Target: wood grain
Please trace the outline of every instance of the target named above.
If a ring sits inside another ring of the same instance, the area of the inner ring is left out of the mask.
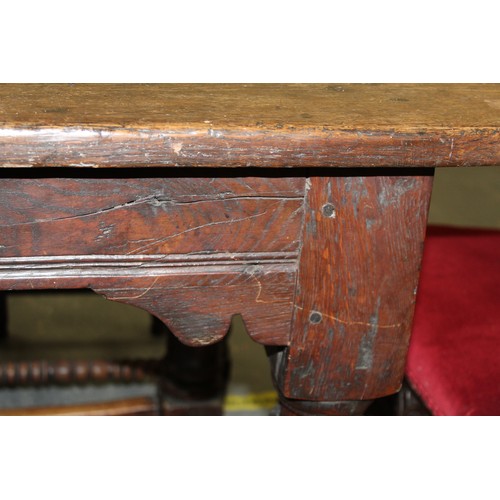
[[[0,218],[0,290],[91,288],[105,297],[143,308],[162,320],[186,346],[214,345],[225,336],[234,314],[241,314],[253,339],[271,348],[284,414],[347,414],[360,413],[370,399],[395,392],[401,383],[414,303],[434,166],[500,165],[500,85],[351,85],[345,84],[183,85],[29,85],[0,85],[0,168]]]
[[[111,255],[130,256],[155,254],[157,260],[168,260],[168,256],[176,255],[176,260],[196,260],[196,255],[210,254],[214,258],[218,254],[226,260],[246,259],[255,253],[287,252],[291,254],[297,252],[302,214],[304,179],[296,178],[161,178],[26,178],[0,178],[0,257],[64,255]]]
[[[296,265],[293,261],[287,264],[246,263],[234,265],[183,267],[173,270],[139,268],[130,273],[130,269],[116,266],[94,270],[88,276],[70,263],[63,274],[53,269],[39,270],[33,263],[28,270],[16,271],[15,266],[7,266],[0,274],[0,290],[56,289],[71,289],[90,288],[110,299],[142,308],[162,320],[183,343],[192,346],[208,345],[219,341],[227,334],[234,314],[241,314],[250,334],[255,341],[268,345],[287,345],[289,341],[293,292],[295,285]]]
[[[0,166],[145,167],[150,166],[205,167],[285,167],[464,166],[500,164],[500,84],[399,84],[373,85],[353,84],[260,84],[246,85],[228,84],[196,85],[162,84],[148,85],[111,84],[89,85],[9,84],[0,86]]]
[[[91,288],[109,298],[143,308],[165,322],[179,339],[189,345],[204,345],[219,341],[227,332],[233,315],[241,313],[255,341],[272,344],[288,344],[292,301],[303,212],[304,179],[284,177],[219,177],[214,172],[212,177],[74,178],[6,176],[0,180],[0,289]]]
[[[132,275],[127,268],[116,267],[94,271],[91,276],[80,275],[78,267],[71,268],[62,275],[51,269],[40,273],[33,264],[30,270],[16,273],[15,269],[0,274],[0,288],[4,290],[56,289],[69,289],[90,288],[110,299],[142,308],[162,320],[182,342],[190,346],[206,345],[217,342],[227,334],[234,314],[241,314],[250,334],[255,341],[270,345],[287,345],[289,341],[293,291],[295,284],[296,268],[294,262],[287,265],[261,264],[234,266],[201,266],[191,269],[181,268],[172,273],[146,269]]]
[[[281,356],[276,375],[283,395],[288,398],[328,401],[372,399],[396,392],[401,384],[412,322],[432,181],[432,169],[417,176],[377,175],[362,177],[312,177],[306,200],[306,214],[295,304],[290,348],[276,355]]]
[[[158,403],[151,398],[143,397],[108,402],[80,404],[76,405],[37,407],[30,407],[10,409],[0,409],[0,416],[136,416],[159,415]]]

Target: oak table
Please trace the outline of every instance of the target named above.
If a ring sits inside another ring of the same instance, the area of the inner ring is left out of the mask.
[[[396,392],[402,381],[417,288],[434,167],[500,165],[500,87],[496,85],[367,85],[361,84],[163,85],[0,84],[0,290],[89,288],[105,297],[145,309],[164,322],[184,345],[205,346],[219,342],[226,335],[233,315],[241,315],[251,337],[267,348],[283,414],[361,414],[371,400]]]

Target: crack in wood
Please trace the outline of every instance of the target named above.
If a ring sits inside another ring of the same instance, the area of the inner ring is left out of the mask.
[[[121,204],[110,207],[103,208],[95,211],[74,215],[70,216],[49,218],[45,219],[37,219],[30,221],[12,224],[0,224],[0,227],[16,227],[26,225],[32,225],[42,223],[46,223],[70,220],[93,216],[97,216],[105,213],[124,208],[148,202],[151,197],[146,197],[148,198],[134,200]]]
[[[208,227],[219,225],[232,224],[259,217],[267,214],[269,209],[262,212],[246,217],[229,220],[225,220],[208,223],[193,227],[177,233],[172,234],[166,237],[158,239],[156,242],[143,246],[139,248],[126,253],[126,255],[132,255],[139,252],[143,252],[143,251],[156,246],[169,240],[190,232],[202,229]]]
[[[149,286],[141,293],[137,295],[133,296],[120,296],[119,298],[122,300],[133,300],[141,298],[147,294],[148,292],[152,290],[161,277],[162,276],[157,276],[153,281],[150,286]]]
[[[397,328],[401,327],[403,323],[385,324],[381,324],[377,322],[364,322],[360,321],[344,320],[334,316],[325,314],[321,311],[321,315],[325,318],[331,319],[332,320],[349,326],[354,325],[366,326],[371,328],[375,327],[378,329],[386,329]],[[294,304],[294,308],[302,311],[305,309],[302,307]]]
[[[44,223],[50,223],[71,220],[88,217],[97,216],[117,210],[143,204],[150,204],[157,207],[190,205],[206,203],[216,203],[225,201],[254,200],[265,200],[292,201],[301,200],[300,196],[295,197],[271,196],[241,196],[213,198],[199,200],[185,201],[181,201],[165,198],[160,195],[147,196],[149,197],[140,198],[116,205],[99,209],[93,211],[69,216],[40,219],[12,224],[0,224],[0,226],[5,228]],[[246,219],[238,219],[233,221],[235,222]]]

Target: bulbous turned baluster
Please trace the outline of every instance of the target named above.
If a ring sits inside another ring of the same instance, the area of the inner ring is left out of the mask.
[[[94,383],[121,383],[140,382],[159,375],[161,368],[161,360],[130,360],[116,361],[94,360],[59,360],[55,361],[37,360],[32,361],[0,362],[0,386],[7,387],[59,385]]]

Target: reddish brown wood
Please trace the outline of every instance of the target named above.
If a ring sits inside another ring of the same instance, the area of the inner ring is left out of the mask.
[[[355,84],[153,85],[0,85],[0,166],[111,167],[165,166],[186,167],[301,167],[436,166],[500,165],[499,129],[500,85],[418,85],[414,84],[370,85]]]
[[[333,402],[325,401],[315,401],[293,400],[284,397],[280,394],[279,416],[309,416],[313,415],[330,416],[362,416],[371,403],[371,401],[337,401]]]
[[[249,167],[281,168],[294,167],[325,167],[334,168],[357,167],[408,167],[484,166],[500,164],[499,127],[462,130],[447,129],[426,131],[400,132],[373,130],[358,130],[352,131],[323,129],[317,130],[296,130],[292,127],[287,130],[211,130],[208,125],[200,129],[195,128],[172,132],[112,130],[103,133],[99,130],[29,130],[19,136],[17,129],[0,136],[0,161],[6,167],[55,167],[66,166],[79,168],[158,167],[216,167],[223,164],[226,168]],[[81,149],[86,151],[82,160]],[[27,150],[33,153],[29,156],[25,155]]]
[[[144,397],[116,401],[63,406],[37,407],[30,407],[10,409],[0,409],[0,416],[138,416],[159,415],[158,403],[150,398]]]
[[[382,175],[347,177],[311,177],[306,200],[305,220],[290,348],[276,355],[278,363],[277,378],[283,394],[289,398],[327,401],[371,399],[398,391],[403,375],[405,358],[410,332],[419,273],[432,180],[432,170],[417,176]]]
[[[208,399],[177,399],[169,397],[162,399],[160,411],[162,416],[223,416],[223,399],[220,397],[216,397]]]
[[[32,386],[42,386],[54,384],[63,385],[111,382],[120,383],[143,381],[149,378],[156,377],[161,373],[162,365],[161,360],[126,360],[120,361],[98,360],[61,360],[57,361],[43,360],[31,360],[30,361],[0,362],[0,385],[9,387]]]
[[[272,356],[283,403],[291,413],[356,413],[367,400],[396,391],[401,381],[413,309],[431,184],[432,166],[500,165],[499,85],[296,85],[0,85],[0,168],[0,261],[0,289],[91,288],[111,299],[142,307],[163,321],[185,345],[196,346],[214,344],[225,336],[233,314],[241,314],[254,340],[277,348]],[[45,167],[39,170],[11,167]],[[280,167],[271,172],[261,167]]]
[[[252,259],[258,251],[267,259],[293,258],[297,253],[302,212],[304,180],[299,178],[257,178],[253,177],[233,178],[217,177],[214,170],[211,177],[174,178],[154,176],[150,178],[101,177],[72,179],[25,177],[18,171],[3,171],[4,178],[0,178],[0,229],[2,236],[0,257],[14,257],[54,255],[119,256],[122,262],[127,255],[132,263],[134,256],[154,255],[154,259],[150,259],[144,263],[168,262],[197,265],[208,253],[211,261],[235,261]],[[57,253],[53,246],[57,241]]]
[[[220,171],[212,171],[210,177],[174,178],[148,177],[135,179],[121,178],[28,178],[21,176],[0,178],[0,223],[3,233],[0,251],[0,289],[13,290],[64,288],[91,288],[109,298],[143,308],[166,323],[180,340],[189,345],[204,345],[216,342],[226,335],[233,314],[242,314],[254,340],[270,345],[287,345],[289,337],[293,294],[303,208],[304,179],[283,177],[242,178],[220,177]]]
[[[92,276],[73,276],[80,273],[79,267],[70,268],[68,273],[60,274],[56,271],[44,269],[42,273],[34,266],[31,272],[8,276],[7,270],[0,278],[0,287],[12,290],[43,289],[74,289],[90,287],[107,298],[139,307],[160,318],[183,343],[193,346],[208,345],[219,341],[227,334],[233,314],[241,314],[252,338],[258,342],[268,345],[285,345],[289,342],[293,292],[296,272],[292,266],[253,265],[247,264],[232,267],[200,266],[195,273],[162,274],[157,271],[145,276],[147,270],[138,275],[116,277],[119,273],[127,274],[121,269],[100,269]]]

